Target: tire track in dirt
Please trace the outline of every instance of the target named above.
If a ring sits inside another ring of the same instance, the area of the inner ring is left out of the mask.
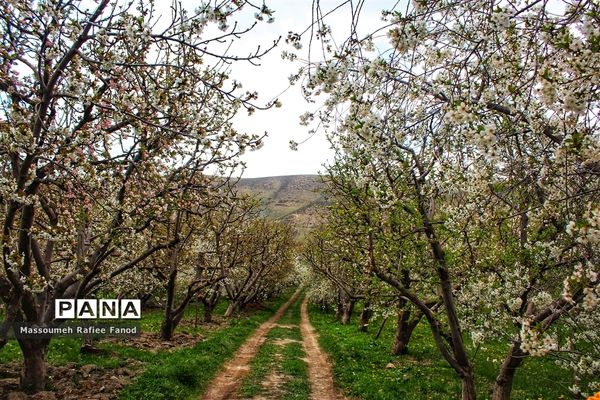
[[[310,322],[308,315],[308,297],[305,297],[301,306],[301,321],[300,328],[303,339],[303,346],[306,354],[308,367],[308,374],[311,391],[311,400],[345,400],[345,397],[336,390],[334,383],[331,365],[326,355],[319,346],[317,334]]]
[[[258,328],[252,335],[240,348],[236,353],[233,359],[226,363],[219,374],[213,380],[204,394],[200,399],[207,400],[224,400],[233,398],[234,395],[243,379],[250,372],[250,363],[257,353],[260,347],[264,342],[268,333],[275,325],[291,304],[296,300],[302,290],[298,288],[286,303],[282,305],[272,317]]]

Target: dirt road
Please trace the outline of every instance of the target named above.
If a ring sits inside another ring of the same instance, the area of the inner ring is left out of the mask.
[[[299,288],[290,298],[271,318],[260,326],[238,351],[233,359],[224,365],[220,373],[215,377],[202,397],[203,400],[228,400],[244,398],[238,395],[238,390],[244,379],[250,372],[252,361],[264,343],[270,331],[276,326],[298,329],[298,325],[280,325],[276,323],[286,311],[297,299],[300,294]],[[345,399],[335,390],[331,366],[326,356],[319,346],[317,337],[308,317],[308,299],[304,297],[300,312],[300,330],[305,357],[300,359],[306,360],[310,390],[310,399],[317,400],[336,400]],[[267,391],[260,396],[252,397],[253,400],[266,399],[278,399],[286,379],[275,372],[263,378],[262,386]],[[278,340],[273,343],[283,346],[292,342],[298,342],[293,340]],[[282,359],[281,354],[276,354],[274,363],[280,363]],[[282,379],[271,379],[276,376]]]
[[[265,337],[274,326],[287,309],[296,299],[299,296],[301,289],[297,289],[286,303],[282,305],[270,319],[261,325],[247,341],[242,346],[237,352],[233,359],[227,363],[221,371],[213,380],[201,399],[208,400],[223,400],[233,398],[239,384],[248,373],[250,369],[250,362],[255,356],[265,339]]]
[[[321,349],[319,345],[317,336],[309,320],[308,313],[308,298],[305,296],[301,308],[301,322],[300,327],[303,340],[303,345],[308,361],[308,372],[311,389],[311,399],[316,400],[328,400],[345,399],[336,390],[334,383],[331,366],[326,355]]]

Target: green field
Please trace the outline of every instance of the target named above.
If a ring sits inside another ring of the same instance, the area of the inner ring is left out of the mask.
[[[171,350],[140,349],[120,343],[100,341],[95,345],[105,353],[96,355],[79,353],[83,339],[65,338],[57,338],[51,341],[48,355],[49,365],[56,366],[68,364],[79,368],[85,365],[94,365],[98,368],[106,370],[115,370],[137,361],[142,364],[143,372],[128,385],[120,394],[119,399],[188,399],[197,398],[203,391],[224,362],[231,357],[248,336],[262,323],[267,320],[286,299],[286,295],[267,303],[258,309],[247,312],[219,324],[193,326],[197,312],[201,313],[200,306],[192,305],[186,311],[186,316],[177,331],[198,336],[200,340],[194,347]],[[156,309],[145,311],[141,323],[142,331],[158,334],[162,318],[162,310]],[[0,351],[0,364],[18,361],[22,357],[17,342],[11,339]],[[222,314],[228,304],[222,302],[215,311],[215,315]],[[52,378],[49,379],[48,389],[53,390]]]
[[[325,313],[313,306],[310,311],[310,319],[320,336],[320,344],[329,355],[332,361],[336,382],[346,395],[360,399],[395,400],[420,400],[424,399],[439,400],[460,398],[460,379],[441,356],[435,346],[427,324],[422,322],[415,330],[409,346],[409,355],[393,356],[390,351],[396,321],[388,320],[379,339],[375,340],[376,333],[382,321],[378,319],[371,322],[370,332],[362,333],[357,330],[357,316],[347,325],[342,325],[337,322],[333,314]],[[568,388],[572,383],[569,373],[559,367],[550,358],[529,358],[517,372],[511,398],[522,400],[552,400],[573,397]],[[478,390],[478,398],[485,399],[490,398],[496,372],[507,348],[505,344],[487,343],[478,350],[474,360],[474,365]]]

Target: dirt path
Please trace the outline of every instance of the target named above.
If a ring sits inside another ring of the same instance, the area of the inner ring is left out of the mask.
[[[300,293],[300,289],[298,289],[285,304],[283,304],[271,318],[260,326],[254,333],[241,347],[237,352],[232,360],[225,364],[220,373],[215,377],[202,397],[203,400],[220,400],[231,399],[234,395],[239,385],[250,369],[250,363],[265,340],[267,334],[274,326],[287,309],[296,299]]]
[[[337,400],[346,399],[335,389],[331,366],[326,355],[321,349],[318,342],[317,336],[309,320],[308,313],[308,298],[305,297],[301,306],[301,323],[300,328],[303,339],[303,346],[306,354],[308,367],[308,373],[311,389],[311,400]]]

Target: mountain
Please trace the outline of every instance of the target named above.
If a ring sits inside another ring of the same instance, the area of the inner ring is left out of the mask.
[[[281,219],[292,224],[301,238],[320,221],[320,214],[327,204],[321,190],[325,187],[319,175],[293,175],[291,176],[280,176],[256,178],[243,178],[237,184],[237,188],[243,193],[254,195],[262,200],[266,215],[275,219]]]

